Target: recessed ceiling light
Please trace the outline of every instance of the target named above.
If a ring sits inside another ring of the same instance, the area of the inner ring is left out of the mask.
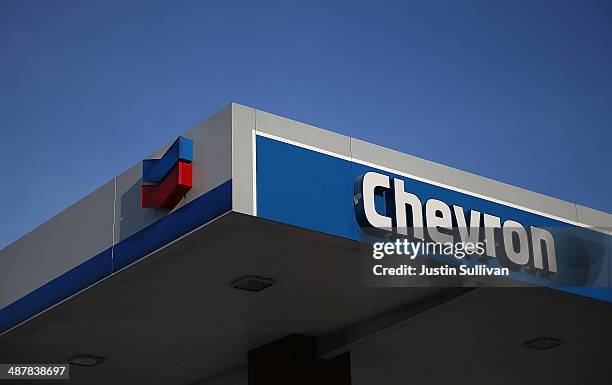
[[[269,278],[253,275],[248,275],[240,278],[232,282],[231,285],[234,288],[254,292],[258,292],[263,290],[271,286],[276,282],[273,278]]]
[[[527,341],[523,343],[524,346],[532,349],[543,350],[547,350],[556,347],[560,346],[564,343],[561,339],[550,337],[540,337]]]
[[[84,354],[74,355],[69,361],[69,364],[73,365],[90,367],[95,366],[103,362],[106,359],[103,357]]]

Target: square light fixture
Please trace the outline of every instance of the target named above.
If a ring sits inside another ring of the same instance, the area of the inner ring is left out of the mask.
[[[231,286],[236,289],[254,292],[258,292],[263,290],[271,286],[276,282],[273,278],[269,278],[255,275],[248,275],[237,279],[231,283]]]
[[[540,337],[527,341],[523,343],[524,346],[532,349],[541,350],[547,350],[556,347],[560,346],[564,343],[561,339],[550,337]]]
[[[100,356],[96,356],[85,354],[79,354],[70,358],[69,363],[71,365],[90,367],[95,366],[105,361],[105,358]]]

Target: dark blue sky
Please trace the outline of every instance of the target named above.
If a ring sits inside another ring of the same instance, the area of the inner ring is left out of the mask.
[[[239,1],[46,1],[0,0],[0,162],[3,172],[0,194],[0,247],[5,246],[138,161],[158,147],[233,100],[542,193],[607,211],[612,211],[612,21],[612,1],[458,1],[382,2],[285,1],[271,2]]]

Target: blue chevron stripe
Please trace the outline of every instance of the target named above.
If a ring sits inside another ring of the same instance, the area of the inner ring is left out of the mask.
[[[161,181],[178,161],[182,161],[190,163],[193,159],[193,141],[190,139],[182,137],[178,137],[177,139],[160,159],[149,159],[143,160],[143,182],[151,182],[156,183]]]

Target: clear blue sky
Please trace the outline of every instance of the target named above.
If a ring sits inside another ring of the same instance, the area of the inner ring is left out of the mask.
[[[5,246],[143,158],[147,154],[233,100],[255,107],[559,198],[612,212],[612,1],[443,1],[395,2],[275,1],[46,1],[0,0],[0,162],[3,172],[0,193],[0,247]]]

